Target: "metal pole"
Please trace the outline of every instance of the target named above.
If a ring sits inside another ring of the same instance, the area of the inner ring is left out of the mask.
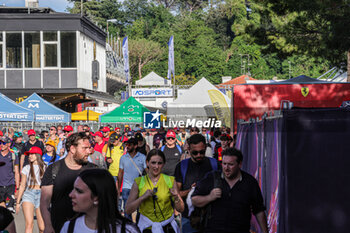
[[[79,1],[81,2],[81,18],[83,15],[83,0]]]

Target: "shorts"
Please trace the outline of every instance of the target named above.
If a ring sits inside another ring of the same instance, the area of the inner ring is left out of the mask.
[[[40,204],[41,190],[33,189],[26,189],[24,193],[22,198],[22,202],[29,202],[33,204],[35,208],[39,208]]]

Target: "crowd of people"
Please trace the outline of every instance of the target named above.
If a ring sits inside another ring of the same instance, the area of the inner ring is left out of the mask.
[[[151,232],[155,233],[172,232],[180,233],[203,232],[230,232],[249,233],[251,214],[255,216],[262,232],[267,233],[268,229],[262,195],[258,184],[254,177],[241,170],[243,155],[235,146],[236,138],[231,136],[229,128],[212,129],[202,128],[144,129],[137,125],[133,128],[126,125],[122,128],[113,128],[109,125],[101,127],[93,133],[88,125],[79,125],[75,131],[71,125],[61,126],[52,125],[48,131],[44,130],[39,133],[32,129],[19,132],[11,128],[4,132],[0,131],[0,145],[1,149],[0,164],[0,219],[10,216],[7,224],[1,225],[0,231],[16,232],[10,212],[17,215],[22,209],[25,221],[25,233],[32,232],[36,220],[40,232],[50,233],[93,232]]]

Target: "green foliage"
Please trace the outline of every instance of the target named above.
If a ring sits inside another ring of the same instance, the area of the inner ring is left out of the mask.
[[[337,4],[346,0],[340,0],[333,4],[331,0],[302,1],[296,4],[293,0],[284,1],[266,0],[161,0],[128,0],[122,1],[116,0],[84,1],[84,12],[93,20],[106,27],[107,19],[117,19],[117,23],[109,23],[109,33],[115,36],[129,36],[129,43],[131,76],[141,78],[143,74],[154,71],[163,77],[167,77],[168,63],[168,43],[170,36],[174,35],[175,51],[175,72],[177,76],[177,84],[190,84],[204,77],[214,84],[220,83],[222,75],[236,77],[249,72],[254,79],[269,79],[276,77],[285,79],[303,74],[312,77],[317,77],[339,62],[344,61],[344,52],[350,43],[348,39],[350,31],[343,28],[350,20],[345,13],[350,13],[350,8],[336,8]],[[69,10],[73,13],[80,13],[80,0]],[[325,11],[334,6],[332,10]]]

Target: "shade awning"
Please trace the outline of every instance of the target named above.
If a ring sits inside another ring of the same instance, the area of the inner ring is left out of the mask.
[[[98,121],[100,115],[102,115],[102,113],[98,113],[91,110],[85,110],[81,112],[76,112],[71,114],[71,120],[74,121]]]

